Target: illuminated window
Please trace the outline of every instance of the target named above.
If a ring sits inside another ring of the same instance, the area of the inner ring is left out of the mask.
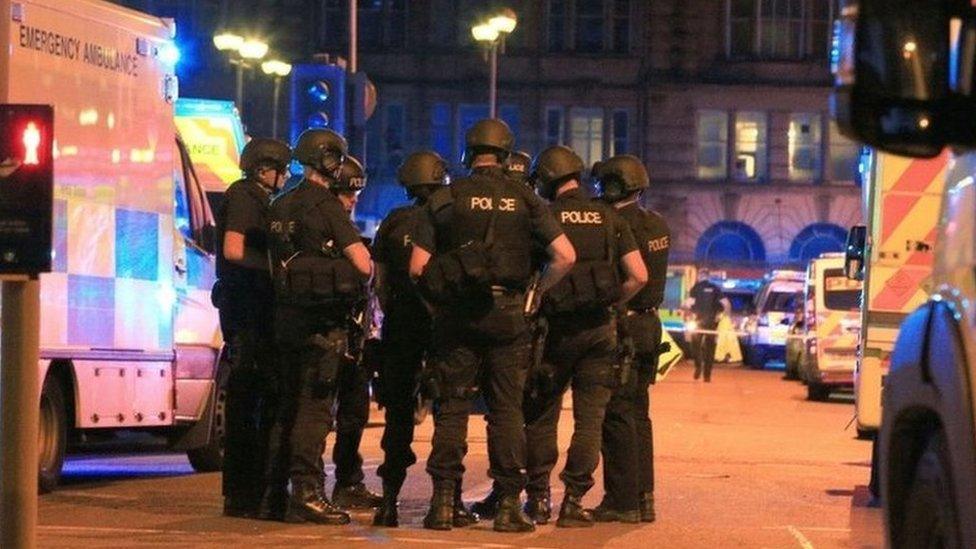
[[[740,181],[765,181],[767,166],[767,127],[766,114],[762,112],[737,112],[735,116],[733,167],[733,178]]]
[[[830,181],[839,182],[853,182],[856,178],[860,147],[857,143],[843,136],[835,123],[831,120],[829,132],[829,148],[828,171],[827,176]]]
[[[830,34],[830,22],[836,13],[836,0],[726,0],[727,17],[727,47],[729,57],[756,57],[768,59],[800,59],[809,58],[822,59],[827,57]]]
[[[794,181],[811,181],[820,180],[822,169],[821,115],[813,113],[792,113],[790,117],[788,136],[789,178]]]
[[[727,164],[728,144],[728,115],[725,111],[704,110],[698,112],[698,151],[697,174],[700,179],[725,179],[728,174]]]
[[[585,166],[590,166],[595,162],[603,158],[604,127],[603,110],[598,108],[573,108],[570,114],[570,145],[581,157]]]

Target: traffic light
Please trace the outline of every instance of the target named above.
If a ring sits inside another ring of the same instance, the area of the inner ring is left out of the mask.
[[[51,270],[53,191],[53,110],[51,106],[31,105],[0,105],[0,274],[24,274],[33,275]]]
[[[311,128],[321,128],[330,129],[344,135],[346,128],[346,69],[338,65],[317,63],[319,64],[298,64],[293,67],[291,87],[291,139],[293,144],[304,130]]]

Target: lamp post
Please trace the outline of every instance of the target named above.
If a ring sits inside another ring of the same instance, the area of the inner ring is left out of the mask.
[[[474,25],[471,30],[473,38],[478,42],[486,45],[487,49],[490,70],[489,93],[489,118],[495,118],[497,113],[497,93],[498,51],[500,46],[504,52],[505,37],[515,30],[517,19],[515,12],[510,9],[506,9],[501,12],[492,16],[487,21]]]
[[[229,32],[223,32],[213,37],[213,43],[219,51],[226,52],[231,56],[230,63],[236,66],[236,76],[235,101],[239,109],[243,114],[244,87],[243,78],[245,69],[251,68],[248,62],[256,62],[264,57],[267,53],[269,48],[268,44],[258,39],[248,38]]]
[[[277,138],[278,134],[279,104],[281,79],[290,74],[292,67],[290,64],[277,60],[270,60],[262,63],[261,67],[263,72],[268,75],[273,77],[274,81],[273,102],[272,138]]]

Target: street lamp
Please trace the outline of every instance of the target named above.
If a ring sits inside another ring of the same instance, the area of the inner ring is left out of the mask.
[[[262,63],[261,67],[263,72],[268,75],[273,77],[274,81],[272,133],[273,138],[278,138],[279,103],[281,79],[290,74],[292,67],[290,64],[277,60],[270,60]]]
[[[488,52],[490,68],[489,99],[489,118],[495,118],[497,109],[497,74],[498,70],[497,59],[499,46],[504,50],[505,38],[517,27],[517,17],[514,11],[510,9],[506,9],[473,26],[471,30],[472,36],[476,41],[486,45]]]
[[[213,37],[213,43],[219,51],[226,52],[231,55],[230,63],[236,66],[236,87],[235,92],[237,108],[243,113],[243,79],[244,69],[252,68],[248,61],[256,62],[266,55],[269,48],[268,44],[253,38],[248,38],[229,32],[221,32]]]

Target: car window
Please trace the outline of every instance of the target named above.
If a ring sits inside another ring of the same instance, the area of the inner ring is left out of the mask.
[[[795,311],[798,301],[801,297],[801,294],[797,292],[787,292],[771,291],[768,295],[764,308],[764,312],[776,312],[791,313]]]
[[[830,310],[841,311],[858,311],[861,306],[861,282],[849,279],[845,276],[842,268],[826,269],[824,273],[823,290],[825,307]]]

